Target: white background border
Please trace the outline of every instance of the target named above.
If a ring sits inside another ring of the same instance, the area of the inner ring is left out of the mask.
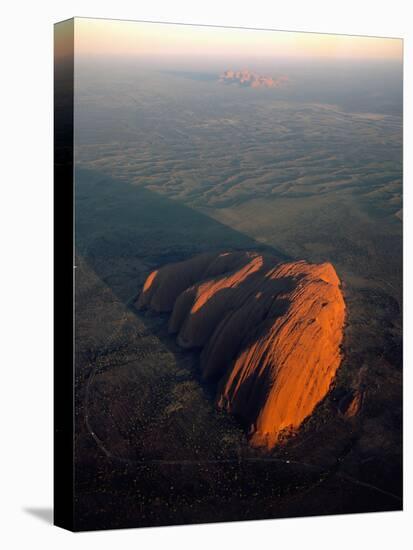
[[[0,544],[4,549],[17,548],[88,548],[95,544],[101,549],[118,547],[185,548],[210,549],[271,547],[333,549],[403,549],[408,547],[409,523],[413,521],[411,506],[411,437],[406,436],[411,427],[412,402],[409,398],[411,379],[408,369],[412,356],[411,338],[405,338],[405,512],[268,521],[151,529],[72,534],[53,527],[38,515],[50,516],[52,501],[52,131],[53,23],[74,16],[86,16],[239,26],[337,33],[404,37],[405,46],[405,335],[411,328],[411,262],[406,248],[412,243],[409,211],[411,206],[412,146],[412,19],[408,0],[305,0],[263,1],[195,0],[153,0],[146,2],[119,0],[64,0],[47,2],[10,2],[2,7],[1,44],[1,165],[0,235],[1,239],[1,322],[0,469]],[[29,509],[36,509],[38,514],[28,513]]]

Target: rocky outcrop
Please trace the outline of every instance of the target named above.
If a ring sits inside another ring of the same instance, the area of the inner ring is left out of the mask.
[[[361,390],[356,390],[358,391],[351,392],[351,396],[349,396],[347,403],[343,404],[345,409],[341,412],[345,418],[352,418],[358,415],[363,405],[364,397],[364,392]]]
[[[272,448],[284,433],[297,429],[327,393],[341,361],[341,348],[345,311],[345,306],[337,274],[330,263],[315,265],[304,261],[281,263],[277,258],[252,252],[233,252],[217,254],[205,254],[184,262],[168,265],[149,275],[136,305],[159,312],[171,311],[168,329],[176,335],[178,344],[185,348],[200,348],[202,377],[217,381],[217,405],[240,418],[249,429],[252,445]]]
[[[257,74],[257,73],[246,70],[237,71],[227,70],[220,77],[220,81],[227,84],[236,84],[240,86],[256,88],[277,88],[288,82],[288,77],[283,75],[277,78]]]

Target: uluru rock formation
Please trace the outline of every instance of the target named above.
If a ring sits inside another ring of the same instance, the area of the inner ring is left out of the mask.
[[[345,306],[338,277],[331,263],[312,264],[302,261],[283,263],[275,257],[252,252],[226,252],[200,255],[189,260],[165,266],[149,275],[137,302],[138,308],[171,313],[168,330],[177,335],[177,343],[183,348],[201,348],[201,371],[204,379],[217,381],[217,405],[240,418],[249,429],[251,445],[272,448],[284,433],[297,430],[327,393],[341,361],[341,347],[345,314]]]

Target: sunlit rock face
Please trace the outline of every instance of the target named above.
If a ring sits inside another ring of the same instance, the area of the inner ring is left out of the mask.
[[[149,275],[137,302],[137,307],[162,312],[171,311],[168,330],[176,336],[178,344],[183,348],[201,348],[201,368],[203,379],[217,381],[217,405],[240,418],[247,427],[252,445],[273,448],[279,441],[281,435],[297,430],[327,393],[341,361],[341,347],[345,314],[345,306],[338,277],[331,263],[311,264],[304,261],[281,263],[277,258],[252,252],[232,252],[217,254],[204,254],[183,262],[167,265]]]

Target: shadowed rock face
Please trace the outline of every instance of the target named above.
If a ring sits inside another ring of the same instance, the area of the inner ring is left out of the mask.
[[[277,258],[251,252],[204,254],[187,261],[168,265],[149,275],[137,302],[137,308],[146,308],[159,312],[171,312],[168,328],[170,332],[176,334],[178,344],[185,348],[201,348],[201,368],[203,379],[216,380],[218,384],[217,399],[218,406],[236,415],[248,426],[252,445],[271,448],[279,441],[280,434],[297,429],[327,393],[341,361],[340,346],[342,342],[345,308],[339,280],[331,263],[316,265],[301,261],[281,264]]]

